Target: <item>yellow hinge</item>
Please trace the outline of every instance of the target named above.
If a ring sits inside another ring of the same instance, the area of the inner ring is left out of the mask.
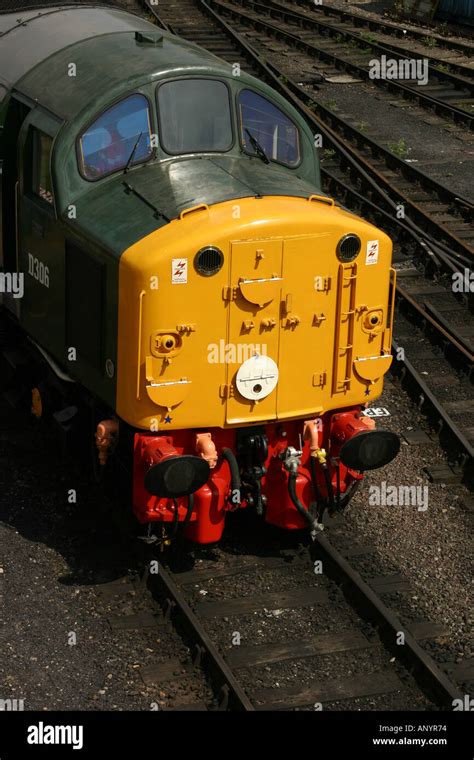
[[[224,399],[229,398],[234,396],[234,389],[232,385],[228,384],[222,384],[219,388],[219,396]]]
[[[321,323],[325,320],[326,320],[326,316],[322,312],[320,313],[315,313],[313,317],[313,323],[312,321],[313,326],[320,326]]]
[[[301,321],[299,317],[295,315],[296,316],[286,317],[282,322],[282,326],[286,328],[289,327],[296,327],[300,322]]]
[[[331,276],[325,277],[319,277],[319,276],[315,278],[315,290],[322,292],[329,291],[331,287]]]
[[[312,383],[314,387],[322,387],[326,384],[327,380],[327,373],[328,372],[324,371],[320,373],[315,373],[313,374]]]
[[[228,301],[234,300],[236,293],[236,289],[230,286],[224,286],[222,290],[222,296],[223,300]]]
[[[196,331],[196,325],[193,323],[185,323],[183,324],[178,324],[176,328],[178,333],[188,332],[192,332]]]

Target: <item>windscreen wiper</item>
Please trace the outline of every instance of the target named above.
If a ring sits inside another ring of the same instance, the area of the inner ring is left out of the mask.
[[[249,137],[250,142],[257,154],[267,165],[270,161],[261,145],[251,133],[247,127],[245,130]]]
[[[167,216],[150,201],[137,190],[127,182],[123,181],[123,185],[127,194],[133,194],[154,211],[154,216],[157,218],[162,217],[165,221],[169,222],[172,220]],[[143,130],[138,137],[137,141],[135,143],[131,153],[124,170],[123,174],[129,173],[128,172],[135,155],[138,145],[143,134]]]
[[[128,173],[129,170],[135,156],[136,151],[140,141],[143,134],[143,130],[139,135],[137,140],[136,141],[132,150],[130,156],[124,169],[124,174]]]

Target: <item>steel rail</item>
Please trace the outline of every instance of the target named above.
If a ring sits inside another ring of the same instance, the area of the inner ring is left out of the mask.
[[[232,709],[240,711],[255,711],[254,707],[246,693],[225,661],[199,619],[189,605],[180,589],[168,571],[166,571],[160,562],[158,574],[148,574],[148,583],[152,593],[158,591],[164,600],[166,608],[173,622],[183,625],[187,634],[200,649],[200,653],[205,661],[206,669],[211,672],[214,683],[221,692],[223,699],[221,709]]]
[[[423,686],[427,686],[442,706],[452,710],[454,700],[463,698],[462,694],[435,662],[420,646],[400,620],[381,600],[360,575],[335,548],[323,532],[316,537],[311,552],[313,559],[321,559],[323,563],[324,573],[340,584],[349,602],[363,618],[369,619],[379,630],[379,634],[385,644],[406,667],[414,672]],[[397,643],[400,639],[400,634],[403,634],[403,646]]]
[[[397,283],[397,292],[400,298],[408,303],[417,313],[422,319],[437,331],[439,338],[444,338],[455,351],[458,357],[466,367],[467,371],[471,373],[474,360],[474,356],[467,345],[456,336],[450,327],[445,327],[439,318],[435,318],[426,307],[421,306],[408,292]]]
[[[334,127],[350,137],[359,147],[364,147],[370,150],[373,156],[383,158],[389,168],[395,168],[400,171],[403,176],[411,181],[417,182],[422,186],[437,194],[440,199],[447,203],[457,206],[459,211],[465,214],[470,221],[474,218],[474,202],[467,198],[455,192],[418,168],[406,162],[365,134],[345,121],[334,112],[327,108],[323,104],[314,102],[314,105],[323,116]],[[290,79],[290,85],[296,94],[309,101],[311,100],[307,92]],[[269,62],[268,67],[280,72]]]
[[[457,87],[472,87],[473,84],[471,80],[474,75],[474,69],[464,65],[449,64],[449,71],[435,69],[446,64],[445,60],[436,58],[428,53],[419,53],[400,46],[395,45],[391,42],[370,40],[365,38],[358,34],[346,29],[322,22],[316,18],[296,11],[275,0],[270,0],[266,10],[270,15],[273,11],[283,13],[286,18],[309,27],[315,30],[320,29],[332,36],[345,36],[353,42],[358,42],[361,47],[370,48],[382,53],[388,53],[398,59],[416,55],[421,56],[434,64],[432,72],[439,80],[443,79]],[[458,75],[454,72],[454,68],[458,69]]]
[[[438,666],[429,654],[425,652],[397,615],[387,608],[375,591],[368,585],[346,559],[331,543],[326,532],[320,532],[308,549],[308,558],[313,564],[316,559],[322,560],[324,574],[342,588],[348,604],[363,620],[368,621],[376,627],[381,641],[386,650],[394,655],[414,676],[420,690],[434,699],[439,706],[446,709],[452,708],[453,700],[463,698],[458,688]],[[221,694],[220,710],[254,711],[258,710],[240,684],[236,675],[224,659],[198,617],[191,608],[184,594],[173,576],[173,572],[164,568],[160,561],[158,574],[146,573],[146,580],[152,595],[157,598],[164,609],[167,618],[184,631],[187,639],[192,641],[197,651],[197,659],[211,677],[214,686]],[[403,646],[399,643],[403,633]],[[295,647],[295,659],[299,658]]]
[[[401,360],[398,343],[394,338],[392,342],[393,361],[391,369],[392,374],[401,378],[402,385],[408,377],[411,383],[410,390],[420,410],[424,407],[428,407],[431,414],[437,419],[438,425],[437,433],[442,446],[441,436],[447,432],[450,436],[445,447],[449,453],[453,455],[451,444],[457,445],[459,459],[458,463],[468,481],[471,479],[474,459],[474,449],[459,427],[438,400],[420,374],[406,357]]]
[[[159,5],[153,5],[147,0],[140,0],[141,4],[146,10],[152,14],[155,20],[160,27],[166,31],[170,33],[174,34],[174,30],[170,25],[163,20],[158,11]]]
[[[413,28],[412,22],[408,21],[406,25],[402,22],[397,23],[365,16],[352,12],[340,9],[334,6],[323,3],[317,5],[307,0],[291,0],[294,4],[308,8],[316,13],[322,13],[327,16],[336,15],[343,20],[347,20],[354,23],[355,25],[366,26],[375,31],[381,31],[389,34],[392,33],[405,39],[411,37],[424,41],[427,37],[435,39],[440,45],[450,49],[459,51],[468,56],[474,55],[474,45],[456,39],[452,39],[435,33],[429,28],[423,30]]]
[[[461,123],[470,129],[474,129],[474,116],[466,111],[425,93],[420,88],[415,88],[396,79],[379,78],[371,79],[367,69],[313,44],[263,19],[261,15],[257,18],[247,14],[243,11],[239,12],[227,4],[228,11],[250,23],[257,29],[268,30],[273,36],[284,40],[296,48],[301,49],[312,56],[328,62],[378,86],[382,87],[408,98],[416,100],[421,105],[450,118],[455,122]],[[271,9],[266,6],[252,0],[227,0],[233,5],[238,5],[245,8],[254,8],[259,14],[270,13]],[[378,45],[378,50],[383,54],[394,55],[389,49]],[[356,35],[352,35],[356,41],[361,39]],[[466,83],[466,88],[471,87],[471,83]],[[327,27],[333,31],[335,27]],[[375,51],[375,45],[371,45]]]
[[[439,273],[443,272],[451,276],[459,271],[459,261],[453,261],[441,248],[416,232],[405,221],[394,216],[392,207],[384,203],[384,198],[380,202],[384,205],[378,205],[369,198],[356,190],[322,166],[320,170],[324,186],[329,188],[331,195],[338,198],[351,198],[353,205],[359,210],[355,212],[351,207],[352,213],[363,213],[376,225],[387,231],[396,228],[394,235],[400,245],[406,241],[416,244],[417,255],[424,263],[426,267]],[[467,267],[469,262],[463,262]]]
[[[309,557],[313,563],[317,559],[322,560],[324,575],[336,582],[341,587],[349,605],[362,619],[367,620],[376,627],[382,643],[414,676],[420,690],[431,695],[439,706],[446,709],[452,709],[453,701],[462,698],[460,690],[438,666],[431,656],[425,652],[397,615],[388,608],[377,594],[362,578],[346,559],[331,543],[325,532],[320,532],[309,549]],[[216,686],[220,688],[224,698],[221,709],[252,711],[256,709],[232,670],[227,664],[196,614],[192,610],[172,574],[160,564],[158,574],[148,575],[148,583],[153,594],[158,593],[175,623],[183,623],[186,632],[207,658],[203,663],[213,679]],[[403,644],[400,644],[400,634],[403,634]]]

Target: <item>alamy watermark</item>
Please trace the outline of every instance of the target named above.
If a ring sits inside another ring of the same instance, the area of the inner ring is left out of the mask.
[[[222,339],[217,343],[212,343],[207,346],[209,363],[223,364],[227,363],[236,364],[234,363],[242,364],[249,359],[255,356],[267,356],[267,348],[266,344],[241,344],[227,343]]]
[[[416,80],[419,85],[427,85],[429,76],[428,61],[426,58],[420,59],[409,58],[403,59],[387,58],[385,54],[378,59],[371,59],[369,62],[369,78],[373,80],[375,79],[396,80]]]
[[[464,268],[463,272],[457,272],[452,274],[452,288],[453,292],[463,293],[474,292],[474,271],[469,270],[468,268]]]
[[[28,726],[27,743],[31,745],[71,745],[73,750],[81,750],[83,747],[83,725],[52,725],[46,724],[41,721],[37,724]]]
[[[7,294],[12,294],[15,299],[23,298],[24,294],[24,273],[12,273],[6,272],[4,273],[0,273],[0,294],[9,293]]]
[[[6,711],[10,712],[11,711],[24,711],[24,699],[19,699],[15,698],[13,699],[9,698],[7,699],[0,699],[0,712]]]
[[[428,509],[429,493],[428,486],[387,485],[386,481],[382,481],[381,485],[371,485],[369,488],[369,495],[368,502],[370,506],[416,506],[417,510],[423,512]]]

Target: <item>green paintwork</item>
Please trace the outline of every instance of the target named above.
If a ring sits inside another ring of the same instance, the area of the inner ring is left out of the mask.
[[[175,219],[184,209],[203,203],[210,205],[226,200],[265,195],[295,195],[303,198],[320,191],[319,167],[311,131],[293,107],[271,88],[243,71],[235,77],[232,66],[191,43],[176,38],[139,18],[116,9],[75,7],[27,15],[25,26],[18,25],[15,14],[0,15],[0,80],[10,88],[10,96],[32,109],[18,134],[20,191],[19,206],[20,271],[28,272],[28,252],[36,254],[50,270],[50,285],[47,289],[25,274],[25,294],[18,317],[25,328],[69,373],[114,408],[116,379],[107,377],[104,364],[108,358],[116,364],[118,265],[121,254],[130,246],[167,222],[141,200],[124,189],[124,179],[170,219]],[[112,103],[136,91],[149,97],[153,132],[157,132],[155,89],[159,81],[183,76],[212,77],[226,81],[231,93],[235,136],[234,146],[227,153],[169,157],[158,147],[149,163],[132,168],[126,177],[117,173],[94,183],[84,180],[77,169],[76,141],[92,121]],[[260,159],[243,154],[238,140],[235,101],[241,88],[251,88],[272,101],[296,122],[300,128],[302,161],[297,169],[289,169],[277,164],[264,165]],[[68,304],[65,267],[65,241],[72,242],[83,250],[86,264],[103,270],[103,304],[100,364],[94,366],[81,355],[75,363],[68,362],[65,315]],[[29,172],[27,144],[30,125],[40,128],[54,138],[51,163],[55,208],[46,208],[30,197],[24,181]],[[0,102],[0,163],[3,157],[2,129],[10,100],[8,96]],[[15,60],[10,53],[14,47],[25,52]],[[150,44],[137,37],[136,31],[151,37]]]
[[[5,13],[0,10],[0,82],[6,85],[8,89],[14,87],[23,76],[48,59],[55,53],[83,40],[100,35],[135,30],[147,31],[151,27],[148,21],[115,8],[106,8],[84,2],[79,6],[66,8],[64,6],[46,8],[41,10],[35,9]]]
[[[101,181],[77,201],[77,225],[82,227],[83,221],[87,220],[86,231],[118,254],[146,235],[167,224],[166,219],[158,215],[139,198],[125,189],[124,180],[128,183],[169,219],[176,219],[182,211],[202,203],[209,205],[233,199],[263,195],[291,195],[307,197],[315,192],[313,185],[295,175],[288,177],[288,171],[274,165],[263,168],[261,160],[257,158],[218,155],[211,157],[178,159],[159,163],[146,164],[130,173],[125,177],[121,174],[113,176],[108,183],[105,194]],[[114,225],[103,222],[114,218]]]

